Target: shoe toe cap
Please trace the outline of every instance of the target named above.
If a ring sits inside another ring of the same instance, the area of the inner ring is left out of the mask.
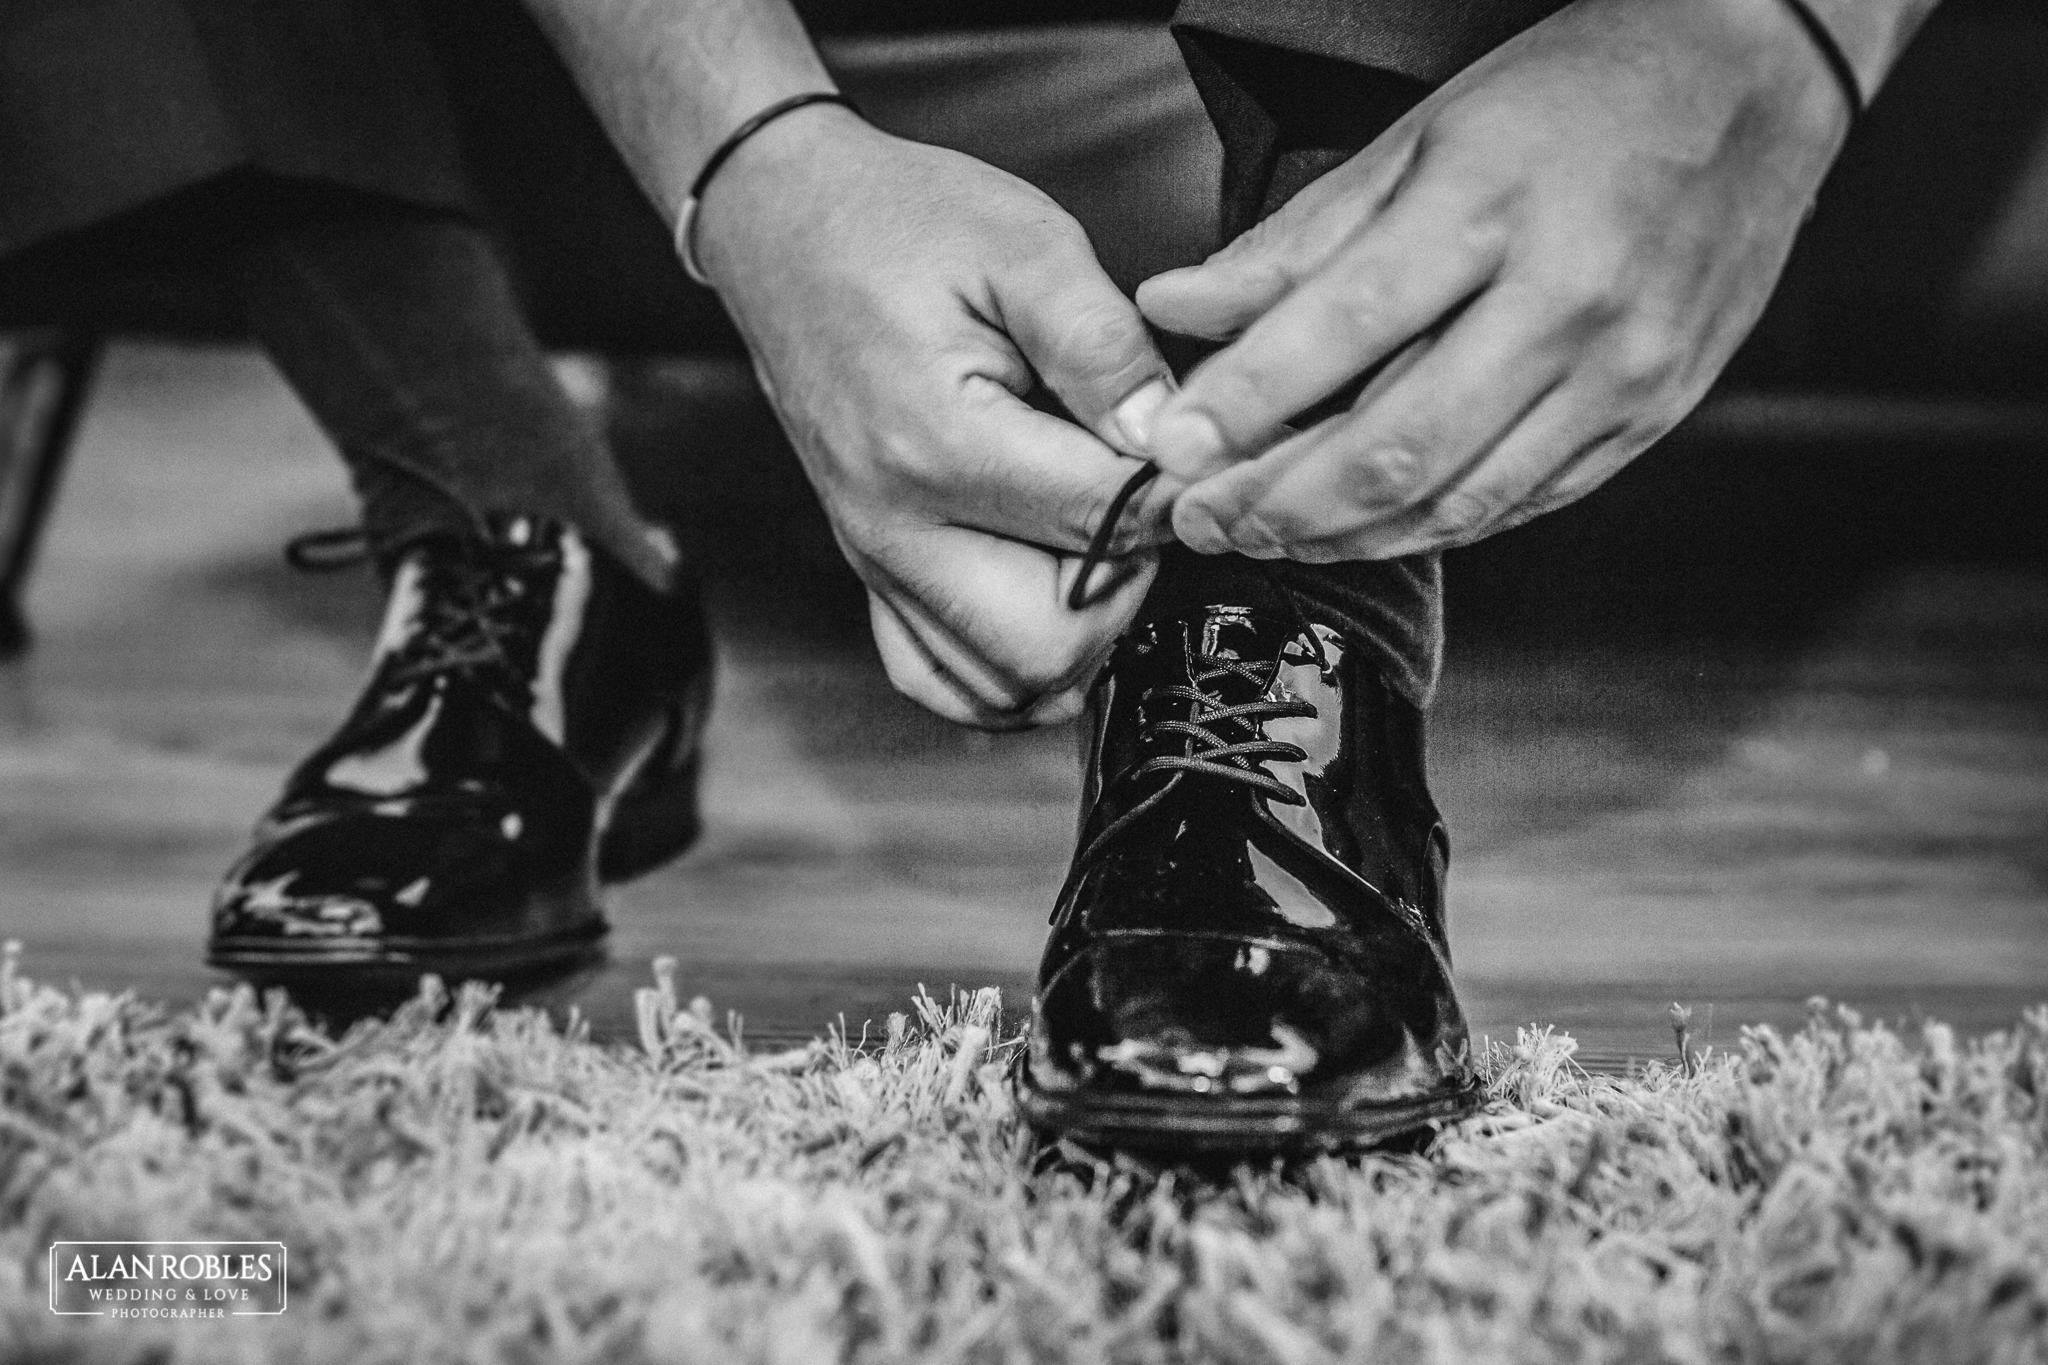
[[[473,920],[517,899],[513,889],[534,881],[537,862],[521,843],[518,817],[464,806],[439,809],[415,807],[389,815],[370,811],[326,812],[275,821],[261,833],[254,849],[228,873],[214,899],[214,938],[294,940],[307,944],[370,938],[456,936],[474,928]]]
[[[1029,1062],[1033,1083],[1046,1090],[1232,1096],[1247,1098],[1322,1097],[1352,1103],[1398,1102],[1468,1083],[1465,1028],[1447,981],[1435,972],[1378,973],[1340,960],[1312,945],[1235,936],[1136,933],[1101,935],[1055,972],[1040,991]]]

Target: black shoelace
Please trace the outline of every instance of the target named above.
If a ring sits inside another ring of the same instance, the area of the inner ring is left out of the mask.
[[[371,557],[367,533],[359,527],[349,526],[304,533],[287,540],[283,552],[286,563],[295,570],[310,573],[335,572],[367,563]]]
[[[526,584],[503,567],[468,555],[435,556],[427,565],[422,585],[419,626],[393,656],[394,665],[384,678],[388,685],[403,685],[455,672],[480,673],[510,682],[520,676],[511,649],[529,631],[509,618],[526,597]],[[344,527],[295,536],[285,547],[286,563],[304,572],[334,572],[370,561],[369,539],[359,527]]]
[[[1191,676],[1192,686],[1171,686],[1149,689],[1142,699],[1147,706],[1168,700],[1188,702],[1188,719],[1161,719],[1146,722],[1147,734],[1180,734],[1193,741],[1185,755],[1157,755],[1134,768],[1133,778],[1164,771],[1200,774],[1252,786],[1287,805],[1306,804],[1302,795],[1259,767],[1265,761],[1306,762],[1307,752],[1297,745],[1265,736],[1261,727],[1266,720],[1316,717],[1315,705],[1297,698],[1279,700],[1265,694],[1250,702],[1228,704],[1204,685],[1234,675],[1264,690],[1259,666],[1236,659],[1201,656],[1197,662],[1206,666]],[[1232,724],[1246,736],[1235,740],[1217,732],[1218,725]]]
[[[399,649],[389,681],[400,685],[450,673],[467,672],[508,680],[520,677],[511,648],[529,632],[509,618],[513,605],[525,597],[525,584],[518,578],[491,566],[460,559],[430,566],[422,599],[419,628]]]
[[[1307,752],[1298,746],[1266,737],[1261,726],[1266,720],[1316,717],[1315,705],[1293,697],[1283,701],[1268,696],[1257,665],[1240,660],[1200,655],[1189,685],[1149,689],[1141,700],[1147,705],[1169,700],[1187,702],[1188,718],[1145,722],[1146,737],[1163,733],[1183,735],[1191,742],[1186,754],[1153,756],[1130,771],[1128,781],[1168,771],[1174,776],[1103,830],[1083,859],[1164,798],[1187,775],[1206,777],[1252,786],[1286,805],[1306,805],[1306,798],[1259,766],[1266,761],[1306,762]],[[1096,570],[1107,560],[1110,543],[1129,503],[1160,471],[1149,461],[1128,478],[1110,503],[1083,556],[1080,570],[1066,604],[1078,612],[1093,603],[1088,590]],[[1229,705],[1205,685],[1235,675],[1261,690],[1257,700]],[[1260,565],[1278,594],[1288,602],[1321,661],[1321,647],[1293,590],[1270,566]],[[1232,739],[1214,727],[1234,725],[1244,736]]]
[[[1185,754],[1159,754],[1133,767],[1123,780],[1136,781],[1155,773],[1171,773],[1170,778],[1103,829],[1076,862],[1086,863],[1117,834],[1151,810],[1189,776],[1221,780],[1251,786],[1285,805],[1306,805],[1306,798],[1259,766],[1266,761],[1306,762],[1308,755],[1300,746],[1266,737],[1261,727],[1266,720],[1317,717],[1316,706],[1300,698],[1277,699],[1267,694],[1260,664],[1202,654],[1188,684],[1147,689],[1140,701],[1145,707],[1172,700],[1188,703],[1187,718],[1142,721],[1142,738],[1175,733],[1191,741]],[[1261,690],[1256,700],[1229,704],[1208,685],[1235,675]],[[1243,736],[1235,738],[1217,731],[1219,726],[1232,726]]]
[[[1130,476],[1112,500],[1083,555],[1080,571],[1067,599],[1068,609],[1076,611],[1082,610],[1094,603],[1088,589],[1096,571],[1107,559],[1110,543],[1126,509],[1133,498],[1159,474],[1158,466],[1148,462]]]

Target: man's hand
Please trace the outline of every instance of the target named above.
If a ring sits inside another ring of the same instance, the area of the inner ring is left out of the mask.
[[[1149,488],[1124,516],[1111,572],[1091,607],[1075,613],[1064,605],[1079,559],[1117,489],[1137,467],[1132,429],[1167,395],[1166,371],[1136,310],[1103,273],[1081,228],[1046,196],[1014,177],[964,155],[883,135],[837,107],[813,107],[781,118],[743,145],[709,188],[696,226],[698,254],[749,343],[759,375],[819,494],[844,552],[869,589],[876,642],[897,687],[947,718],[997,729],[1061,720],[1078,710],[1086,685],[1142,599],[1155,563],[1144,547],[1170,538],[1171,482]],[[1022,400],[1037,374],[1083,425],[1034,410]]]
[[[1848,121],[1840,90],[1779,0],[1579,0],[1457,76],[1365,150],[1203,265],[1156,276],[1137,292],[1144,315],[1171,332],[1234,341],[1195,371],[1150,428],[1147,452],[1188,487],[1171,514],[1178,536],[1197,550],[1314,561],[1391,557],[1471,542],[1584,496],[1670,428],[1698,401],[1760,313]],[[1380,366],[1351,410],[1294,433],[1282,424]]]

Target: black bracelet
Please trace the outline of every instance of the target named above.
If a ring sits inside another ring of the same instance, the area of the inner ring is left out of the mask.
[[[822,103],[836,104],[858,113],[856,106],[843,95],[836,92],[817,91],[795,95],[772,104],[744,121],[714,149],[693,181],[680,209],[674,235],[676,252],[687,275],[698,284],[710,284],[696,258],[692,239],[695,221],[703,194],[716,173],[744,142],[776,119],[799,108]]]
[[[1866,101],[1854,68],[1834,35],[1813,11],[1806,0],[1782,0],[1785,6],[1797,20],[1819,51],[1832,76],[1840,87],[1848,105],[1852,126],[1865,113]]]

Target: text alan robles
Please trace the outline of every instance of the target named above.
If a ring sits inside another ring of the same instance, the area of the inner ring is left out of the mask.
[[[56,1242],[49,1248],[50,1310],[58,1314],[135,1318],[180,1319],[281,1314],[286,1307],[286,1248],[282,1242]]]

